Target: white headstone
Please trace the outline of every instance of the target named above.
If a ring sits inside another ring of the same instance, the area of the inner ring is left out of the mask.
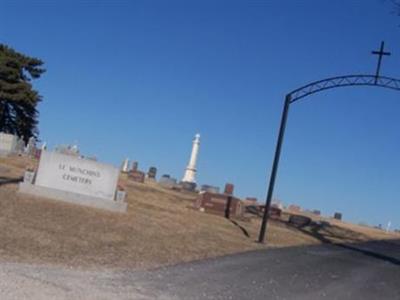
[[[129,160],[127,157],[123,162],[121,169],[122,172],[127,173],[129,172]]]
[[[34,137],[30,137],[28,141],[28,143],[25,148],[25,153],[28,155],[34,155],[34,154],[36,151],[36,139]]]
[[[81,159],[75,156],[54,152],[42,151],[37,174],[35,185],[84,195],[106,199],[112,201],[114,200],[118,180],[119,172],[118,168],[107,164],[101,163],[91,160]]]
[[[25,145],[25,141],[24,143],[23,136],[22,138],[18,138],[16,148],[16,152],[20,154],[22,154],[24,151]]]
[[[16,152],[18,144],[19,139],[18,138],[16,135],[9,134],[1,132],[0,133],[0,152],[4,154],[8,154]]]

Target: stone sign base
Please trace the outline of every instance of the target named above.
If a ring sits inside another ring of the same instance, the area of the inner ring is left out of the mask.
[[[127,212],[127,203],[120,201],[113,201],[95,197],[64,191],[59,190],[46,187],[39,186],[24,182],[19,183],[19,192],[21,193],[47,198],[53,200],[57,200],[70,203],[75,204],[98,208],[112,211],[117,212]]]

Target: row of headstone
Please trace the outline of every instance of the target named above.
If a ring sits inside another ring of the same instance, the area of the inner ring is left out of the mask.
[[[121,172],[129,175],[133,175],[132,178],[137,178],[141,177],[142,172],[138,170],[138,162],[136,161],[133,162],[131,166],[130,161],[127,157],[122,163],[121,168]],[[157,167],[150,167],[145,177],[151,180],[156,180],[157,171]]]
[[[132,166],[130,166],[129,159],[125,159],[122,164],[121,168],[121,172],[124,173],[128,174],[128,179],[132,180],[132,181],[140,183],[144,183],[145,181],[145,177],[146,177],[145,173],[141,171],[138,169],[139,165],[137,161],[132,162]]]
[[[56,152],[68,155],[77,156],[81,155],[80,154],[79,149],[77,145],[58,145],[57,147],[56,145],[55,152]]]
[[[37,142],[34,137],[30,137],[27,144],[25,146],[24,137],[19,137],[16,135],[0,132],[0,155],[9,155],[13,154],[24,155],[36,158],[40,157],[40,149],[37,148]]]

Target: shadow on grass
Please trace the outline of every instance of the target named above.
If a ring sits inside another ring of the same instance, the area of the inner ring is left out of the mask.
[[[1,176],[0,177],[0,186],[8,184],[18,183],[23,181],[23,177],[22,176],[17,178],[12,178]]]
[[[371,257],[385,261],[395,265],[400,266],[400,259],[385,253],[381,253],[373,249],[377,247],[386,252],[393,252],[400,253],[400,245],[396,239],[396,243],[391,240],[384,240],[362,241],[359,239],[366,236],[360,233],[355,232],[351,230],[342,228],[331,224],[327,222],[313,222],[309,225],[305,226],[298,226],[282,221],[284,223],[289,227],[293,228],[305,234],[313,237],[326,244],[330,244],[338,247],[354,251],[362,254]],[[339,240],[344,238],[346,240],[342,242],[338,241],[333,241],[330,239],[335,239]],[[337,230],[341,232],[340,236],[334,231]]]
[[[250,236],[248,232],[245,228],[235,221],[231,219],[228,219],[231,223],[238,227],[243,233],[245,236],[249,238]]]

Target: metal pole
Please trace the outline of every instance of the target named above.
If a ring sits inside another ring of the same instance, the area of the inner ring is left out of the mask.
[[[232,200],[232,196],[230,194],[227,199],[227,204],[225,210],[225,218],[230,219],[230,212]]]
[[[275,182],[277,172],[278,168],[281,151],[284,136],[287,120],[291,98],[289,93],[285,98],[284,108],[283,109],[278,137],[272,169],[270,179],[269,186],[267,194],[266,201],[263,218],[260,230],[258,242],[263,244],[265,241],[265,237],[267,226],[267,222],[268,220],[270,207],[272,199]]]

